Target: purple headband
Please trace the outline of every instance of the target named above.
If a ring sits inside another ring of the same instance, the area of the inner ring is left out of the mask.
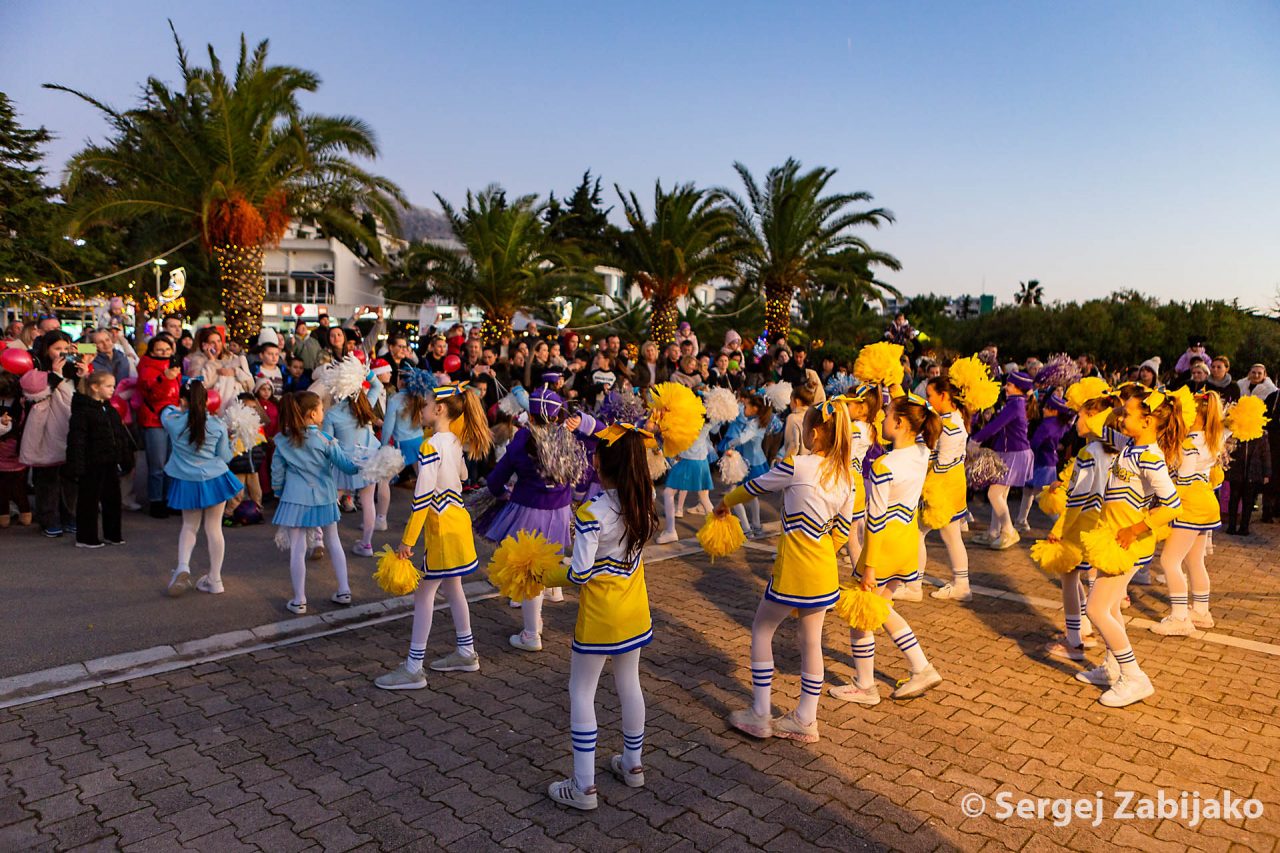
[[[1034,387],[1034,380],[1030,375],[1022,371],[1016,371],[1007,375],[1006,381],[1025,393]]]
[[[548,420],[553,419],[558,416],[564,405],[563,399],[555,392],[547,388],[539,388],[529,394],[529,410]]]

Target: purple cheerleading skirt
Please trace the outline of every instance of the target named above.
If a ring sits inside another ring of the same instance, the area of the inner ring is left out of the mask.
[[[508,501],[483,531],[482,535],[490,541],[500,542],[509,536],[513,536],[519,531],[540,532],[550,543],[560,545],[566,555],[570,551],[572,510],[570,505],[553,509],[541,509],[522,505]]]
[[[998,452],[999,456],[1008,468],[1008,472],[997,484],[1012,487],[1022,487],[1032,480],[1034,472],[1034,452],[1028,448],[1027,450],[1008,452]]]

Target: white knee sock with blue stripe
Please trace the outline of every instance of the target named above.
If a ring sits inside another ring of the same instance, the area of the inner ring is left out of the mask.
[[[855,666],[855,684],[859,689],[866,690],[874,685],[875,636],[872,631],[851,630],[851,645]]]
[[[1206,615],[1209,613],[1210,592],[1206,590],[1202,592],[1192,591],[1192,608],[1197,614]]]
[[[423,668],[426,651],[426,644],[416,645],[411,643],[408,657],[406,661],[406,668],[411,673],[421,672]]]
[[[801,672],[801,694],[796,709],[796,716],[801,723],[807,724],[815,721],[824,678],[824,673],[813,674]]]
[[[1186,594],[1178,595],[1170,594],[1169,599],[1171,607],[1171,616],[1175,619],[1184,619],[1188,618],[1188,597]]]
[[[912,629],[908,627],[901,632],[891,637],[906,658],[910,668],[913,673],[919,672],[928,667],[928,661]]]
[[[1082,620],[1081,614],[1077,613],[1074,615],[1068,614],[1065,616],[1066,644],[1074,648],[1081,646],[1083,641],[1081,636]]]
[[[1141,676],[1142,672],[1136,660],[1136,657],[1131,647],[1124,647],[1126,648],[1113,650],[1112,654],[1120,667],[1121,675],[1131,677]]]
[[[622,757],[623,768],[628,771],[642,765],[641,756],[644,739],[644,730],[634,733],[624,732],[624,751]]]
[[[751,661],[753,708],[755,714],[766,717],[771,716],[771,687],[774,668],[773,661]]]
[[[464,634],[460,633],[456,635],[456,646],[457,652],[466,656],[475,656],[476,654],[474,643],[474,635],[469,632]]]
[[[571,728],[571,735],[574,754],[574,777],[579,789],[585,791],[594,786],[595,768],[595,753],[597,738],[597,728],[583,729]]]

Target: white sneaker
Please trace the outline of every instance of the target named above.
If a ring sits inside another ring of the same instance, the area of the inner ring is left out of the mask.
[[[792,740],[802,743],[816,743],[820,740],[820,736],[816,719],[807,725],[799,721],[796,709],[773,721],[773,732],[775,737]]]
[[[700,505],[696,505],[686,510],[687,514],[693,516],[704,516],[707,514],[705,508]]]
[[[1190,610],[1190,619],[1192,623],[1196,628],[1205,629],[1212,629],[1215,625],[1215,621],[1210,612],[1200,613]]]
[[[834,698],[867,706],[875,706],[882,700],[877,687],[873,684],[866,688],[861,688],[853,683],[829,687],[828,694]]]
[[[371,543],[360,543],[358,542],[352,545],[352,553],[357,556],[364,557],[372,557],[374,553]]]
[[[733,710],[726,719],[730,726],[753,737],[763,739],[772,738],[774,733],[773,726],[773,718],[769,715],[757,715],[751,707]]]
[[[762,527],[751,528],[748,538],[757,539],[765,537],[766,533]]]
[[[891,698],[898,699],[908,699],[918,697],[944,680],[932,665],[928,665],[924,670],[911,674],[909,678],[899,683],[891,694]]]
[[[424,671],[420,670],[414,673],[409,672],[406,664],[402,662],[395,670],[375,679],[375,686],[381,689],[390,690],[413,690],[425,688],[427,684],[427,679]]]
[[[207,574],[200,577],[196,584],[196,589],[202,592],[212,594],[222,594],[225,590],[223,582],[220,580],[215,583],[209,579]]]
[[[122,509],[130,511],[139,511],[142,509],[142,505],[135,501],[122,502]]]
[[[517,609],[522,608],[523,604],[522,600],[511,599],[508,605],[510,608]]]
[[[375,516],[375,525],[374,527],[375,531],[387,531],[388,529],[387,520],[385,515]]]
[[[1020,533],[1027,533],[1031,532],[1032,528],[1030,524],[1026,521],[1020,521],[1016,526],[1016,530]]]
[[[553,783],[548,788],[548,795],[556,802],[581,810],[595,810],[598,806],[598,797],[594,786],[584,792],[578,788],[576,781],[572,779],[568,779]]]
[[[915,602],[922,601],[923,595],[922,582],[918,581],[914,581],[899,585],[892,594],[892,600],[896,601]]]
[[[564,602],[564,596],[563,589],[559,587],[550,587],[545,590],[543,598],[544,602]]]
[[[610,768],[615,777],[629,787],[638,788],[644,786],[645,782],[644,770],[643,766],[638,766],[627,771],[623,765],[623,759],[621,755],[612,755],[610,763]]]
[[[674,531],[664,530],[658,534],[655,540],[655,543],[660,545],[674,542],[678,540],[678,534]]]
[[[996,540],[988,543],[988,547],[994,550],[1002,551],[1010,548],[1017,544],[1021,539],[1020,534],[1016,530],[1012,531],[1008,531],[1002,536]]]
[[[942,587],[929,593],[931,598],[943,600],[953,600],[961,602],[968,602],[972,601],[972,593],[968,585],[962,588],[958,587],[951,583],[947,583]]]
[[[686,512],[682,509],[677,509],[674,513],[674,518],[683,518]]]
[[[1087,670],[1076,673],[1075,680],[1096,686],[1109,688],[1119,677],[1119,665],[1108,650],[1102,663]]]
[[[1152,579],[1150,574],[1149,567],[1145,566],[1136,570],[1130,582],[1131,584],[1147,586],[1152,584]]]
[[[433,661],[429,666],[433,671],[444,672],[469,672],[480,671],[480,660],[477,654],[467,655],[455,650],[444,658]]]
[[[531,652],[538,652],[542,650],[543,646],[540,635],[536,634],[532,635],[527,635],[523,631],[510,636],[509,641],[510,645],[518,649]]]
[[[1045,643],[1044,650],[1049,657],[1078,662],[1084,662],[1086,659],[1085,646],[1072,646],[1063,638]]]
[[[977,545],[990,545],[994,531],[990,530],[985,530],[972,535],[970,542]]]
[[[1102,705],[1115,708],[1122,707],[1144,700],[1154,694],[1154,687],[1145,673],[1140,673],[1136,676],[1129,676],[1121,675],[1107,692],[1103,693],[1099,700]]]
[[[1189,617],[1176,618],[1170,615],[1165,617],[1158,623],[1153,625],[1149,628],[1153,633],[1164,636],[1191,636],[1197,629]]]

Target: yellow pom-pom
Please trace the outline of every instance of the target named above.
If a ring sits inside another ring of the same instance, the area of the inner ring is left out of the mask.
[[[966,407],[974,413],[995,406],[1002,388],[991,376],[989,367],[975,356],[955,360],[947,369],[947,375],[950,382],[960,389]]]
[[[1041,492],[1037,500],[1038,507],[1047,516],[1055,518],[1063,514],[1066,508],[1066,490],[1060,485],[1055,485]]]
[[[544,588],[543,578],[545,573],[558,567],[563,557],[561,547],[548,541],[541,533],[521,530],[513,537],[507,536],[495,551],[488,566],[489,579],[499,590],[503,596],[518,601],[528,600],[538,595]]]
[[[703,403],[691,389],[677,383],[665,382],[652,387],[650,394],[650,407],[655,427],[661,435],[663,454],[669,458],[677,456],[690,448],[697,439],[702,429],[706,412]]]
[[[854,376],[867,383],[887,386],[900,385],[905,377],[901,360],[905,349],[900,345],[885,341],[872,344],[862,348],[857,357],[854,367]]]
[[[948,496],[943,478],[939,476],[926,477],[922,492],[922,500],[923,506],[920,517],[922,522],[930,529],[940,529],[945,527],[950,523],[955,511],[949,504]]]
[[[1265,404],[1261,399],[1254,397],[1243,397],[1227,412],[1226,425],[1236,439],[1243,441],[1250,441],[1261,437],[1269,420],[1265,413]]]
[[[1159,543],[1168,539],[1172,532],[1172,528],[1168,525],[1163,525],[1152,530],[1156,542]]]
[[[862,631],[874,631],[881,627],[887,619],[890,611],[890,602],[875,592],[864,590],[859,587],[844,587],[833,609],[836,615],[846,621],[851,628]]]
[[[1101,525],[1081,534],[1081,542],[1085,558],[1093,568],[1108,575],[1122,575],[1134,569],[1136,555],[1128,549],[1121,547],[1116,538],[1117,530],[1107,525]]]
[[[1069,407],[1076,411],[1080,410],[1084,405],[1093,400],[1108,396],[1113,392],[1110,385],[1104,380],[1098,377],[1086,377],[1071,385],[1067,390],[1066,399]]]
[[[420,578],[419,571],[410,559],[401,559],[390,546],[386,544],[378,556],[377,569],[373,576],[381,589],[391,595],[405,595],[416,591]]]
[[[732,512],[722,517],[710,513],[696,535],[705,552],[713,559],[729,555],[741,547],[746,539],[739,520]]]
[[[1081,549],[1069,543],[1063,542],[1051,542],[1047,540],[1039,540],[1032,545],[1030,552],[1031,558],[1047,572],[1064,574],[1073,570],[1083,561],[1083,554]]]

